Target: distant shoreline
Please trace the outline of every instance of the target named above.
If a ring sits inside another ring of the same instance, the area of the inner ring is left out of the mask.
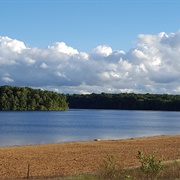
[[[180,111],[180,95],[166,94],[153,94],[145,93],[147,94],[125,93],[103,93],[99,94],[94,93],[90,94],[68,94],[66,95],[69,108],[90,109],[105,109],[132,110],[145,110],[164,111]]]

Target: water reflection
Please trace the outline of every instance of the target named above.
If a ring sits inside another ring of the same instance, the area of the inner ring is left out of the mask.
[[[53,143],[75,141],[87,141],[99,138],[102,139],[120,139],[136,137],[144,137],[158,135],[175,135],[179,133],[180,125],[179,117],[180,113],[178,112],[142,111],[131,111],[109,110],[70,110],[61,112],[59,111],[33,112],[35,111],[29,112],[0,112],[1,117],[0,122],[0,146],[24,145],[37,144]]]

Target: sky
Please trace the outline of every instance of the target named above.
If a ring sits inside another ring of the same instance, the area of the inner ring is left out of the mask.
[[[56,91],[60,93],[99,93],[103,92],[110,93],[132,92],[137,93],[180,94],[180,45],[180,0],[90,0],[0,0],[0,85],[26,86],[48,90]]]

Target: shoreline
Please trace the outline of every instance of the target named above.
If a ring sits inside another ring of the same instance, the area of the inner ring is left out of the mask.
[[[20,145],[16,144],[15,145],[11,145],[7,146],[9,145],[1,146],[0,144],[0,149],[2,148],[6,148],[21,147],[37,146],[46,145],[51,145],[60,144],[75,143],[87,142],[88,143],[96,141],[115,141],[128,140],[139,139],[143,139],[157,137],[165,137],[163,136],[167,137],[165,136],[169,137],[180,136],[180,134],[178,135],[158,135],[146,136],[132,137],[112,139],[103,139],[97,138],[89,140],[84,140],[80,141],[82,140],[76,141],[67,141],[47,143],[31,144],[24,144]]]
[[[67,142],[52,144],[46,144],[34,145],[22,146],[0,147],[0,175],[1,179],[21,179],[26,178],[27,175],[28,163],[30,168],[30,177],[37,178],[53,177],[73,175],[96,172],[99,171],[101,165],[104,159],[107,155],[113,155],[117,161],[117,164],[121,164],[127,167],[135,166],[140,165],[136,157],[139,150],[144,152],[146,154],[151,154],[154,150],[157,154],[157,158],[161,158],[163,155],[163,160],[166,161],[180,159],[180,135],[174,135],[170,136],[162,135],[160,136],[153,136],[147,137],[133,138],[114,140],[109,140],[73,142]]]

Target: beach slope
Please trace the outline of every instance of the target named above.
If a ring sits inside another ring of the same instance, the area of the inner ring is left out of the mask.
[[[98,172],[102,163],[103,159],[109,155],[113,155],[115,158],[118,164],[128,167],[133,166],[140,165],[136,156],[139,150],[144,152],[145,154],[149,154],[155,151],[158,158],[161,158],[163,155],[163,161],[180,159],[180,135],[175,136],[160,136],[144,138],[135,138],[123,140],[116,140],[84,142],[58,143],[60,144],[35,145],[31,146],[24,146],[6,147],[0,148],[0,179],[18,179],[27,178],[28,173],[30,177],[39,178],[62,176],[78,174],[87,173],[92,173]]]

